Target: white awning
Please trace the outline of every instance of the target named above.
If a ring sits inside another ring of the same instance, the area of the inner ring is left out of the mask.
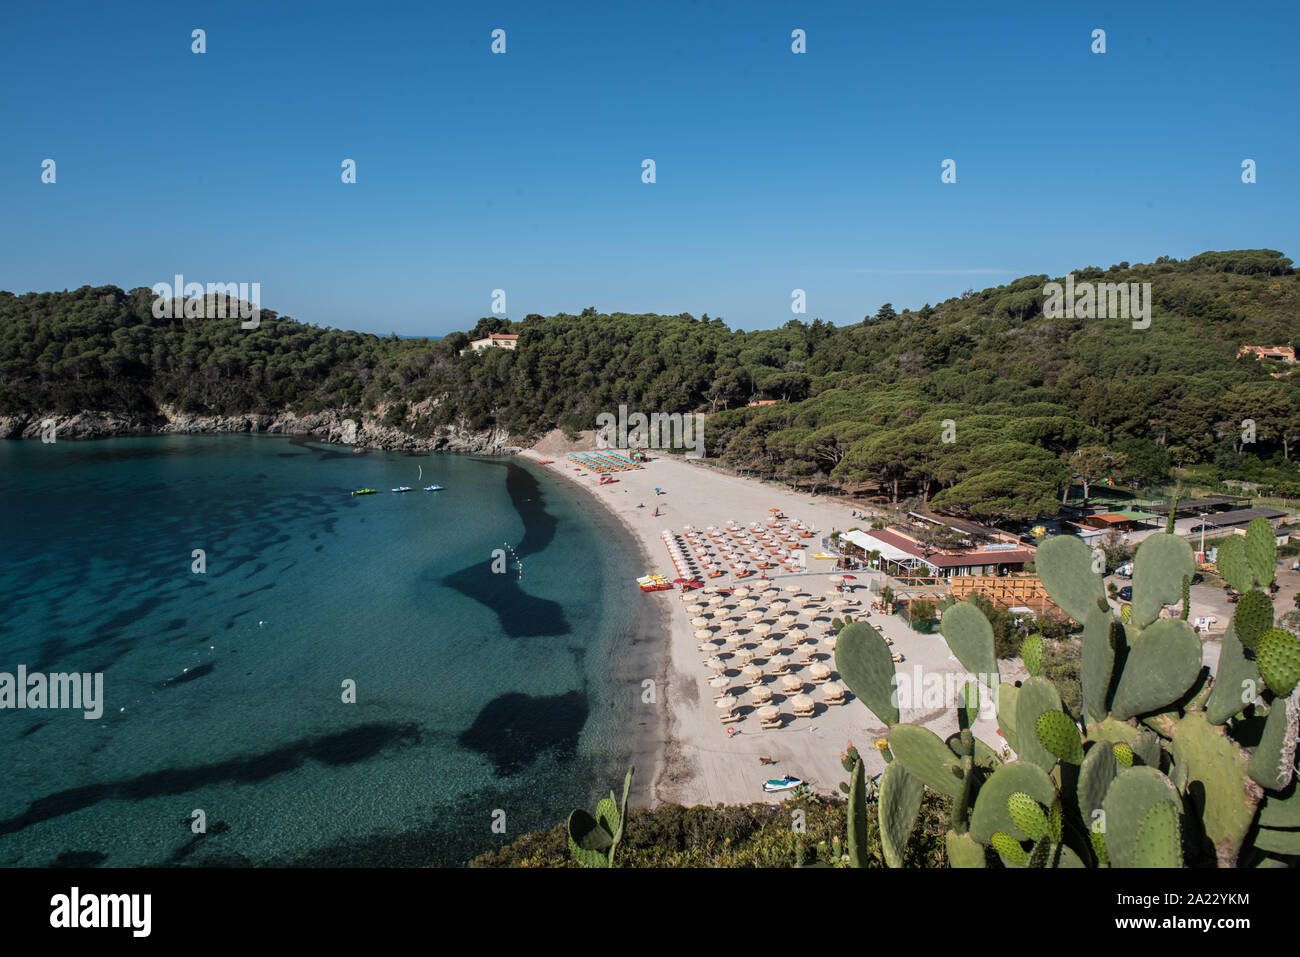
[[[923,566],[934,569],[933,565],[893,545],[875,537],[864,531],[858,530],[853,530],[841,533],[840,538],[849,542],[862,549],[866,552],[878,551],[883,559],[911,567],[919,567]]]

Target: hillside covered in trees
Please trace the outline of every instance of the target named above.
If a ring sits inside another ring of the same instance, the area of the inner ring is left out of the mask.
[[[1075,271],[1075,282],[1151,283],[1152,322],[1143,330],[1120,318],[1049,318],[1044,315],[1044,284],[1064,277],[1031,276],[910,312],[886,306],[856,325],[792,320],[780,329],[746,332],[709,317],[584,313],[480,320],[472,330],[436,340],[388,337],[316,327],[264,310],[259,328],[243,330],[238,319],[154,318],[151,290],[85,287],[66,293],[0,294],[0,416],[28,416],[98,410],[151,420],[163,405],[199,414],[340,411],[373,416],[415,435],[502,427],[523,444],[558,426],[570,432],[593,428],[599,412],[705,412],[707,452],[742,470],[813,486],[924,500],[937,509],[988,520],[1024,520],[1049,512],[1072,481],[1163,482],[1172,467],[1204,466],[1220,477],[1300,478],[1290,457],[1300,433],[1300,366],[1238,355],[1242,345],[1293,346],[1300,320],[1300,276],[1281,252],[1244,250]],[[459,353],[474,338],[505,331],[519,333],[518,349]],[[1254,422],[1255,442],[1245,441],[1244,421]]]

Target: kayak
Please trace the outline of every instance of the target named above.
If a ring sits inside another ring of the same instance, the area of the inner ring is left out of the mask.
[[[790,775],[788,775],[781,779],[771,779],[763,783],[763,790],[766,792],[775,792],[791,790],[804,784],[803,780]]]
[[[443,486],[435,484],[424,488],[425,491],[434,491],[443,490]]]
[[[364,488],[362,489],[354,490],[351,494],[352,496],[359,495],[375,494],[377,490],[369,488]]]
[[[391,491],[395,493],[402,492],[409,492],[413,488],[404,486],[403,487],[393,488]]]

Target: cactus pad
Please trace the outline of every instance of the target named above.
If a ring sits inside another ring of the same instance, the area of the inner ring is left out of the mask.
[[[1169,535],[1153,535],[1142,542],[1136,553],[1133,581],[1132,622],[1143,629],[1156,620],[1162,605],[1178,602],[1182,597],[1183,577],[1196,574],[1194,555],[1190,545],[1180,537]]]
[[[1019,843],[1011,835],[1001,832],[997,832],[992,835],[990,843],[1008,867],[1025,867],[1028,863],[1028,856]]]
[[[978,607],[969,602],[959,602],[948,607],[942,614],[940,629],[950,649],[966,670],[981,680],[991,689],[995,689],[1000,681],[995,651],[992,627]]]
[[[985,855],[985,847],[973,841],[969,833],[959,833],[950,829],[947,833],[945,839],[949,863],[951,868],[982,868],[986,866]]]
[[[952,752],[937,735],[925,728],[916,725],[898,724],[890,730],[890,747],[895,757],[908,772],[926,786],[955,798],[960,790],[963,772]]]
[[[1071,536],[1055,536],[1044,541],[1035,557],[1035,565],[1040,579],[1052,600],[1071,617],[1080,622],[1085,621],[1089,609],[1105,602],[1105,593],[1101,575],[1093,569],[1093,555],[1083,542]]]
[[[1106,842],[1112,866],[1124,868],[1137,866],[1135,859],[1139,831],[1152,807],[1161,802],[1172,803],[1176,811],[1181,809],[1181,799],[1176,789],[1166,776],[1151,767],[1136,767],[1124,771],[1116,777],[1109,788],[1103,804]]]
[[[1036,729],[1038,741],[1045,749],[1063,762],[1075,765],[1081,764],[1084,756],[1081,737],[1078,729],[1068,715],[1060,711],[1045,711],[1037,718]]]
[[[1144,630],[1131,647],[1117,686],[1112,704],[1112,715],[1121,720],[1163,709],[1175,702],[1191,687],[1200,674],[1202,663],[1201,642],[1187,622],[1174,618],[1159,620]]]
[[[1056,763],[1056,756],[1044,747],[1036,733],[1039,717],[1050,711],[1060,711],[1061,706],[1058,692],[1051,682],[1042,678],[1031,677],[1022,684],[1016,702],[1017,751],[1020,757],[1049,771]]]
[[[1102,742],[1090,748],[1080,768],[1076,791],[1079,812],[1085,824],[1089,826],[1098,818],[1095,812],[1100,810],[1109,787],[1119,771],[1114,752],[1108,742]]]
[[[1126,743],[1120,742],[1112,745],[1113,754],[1118,765],[1123,768],[1132,768],[1134,760],[1134,753],[1132,747]]]
[[[887,766],[881,778],[878,801],[881,845],[887,864],[892,868],[902,867],[904,853],[919,812],[924,789],[921,781],[908,774],[901,762],[894,762]],[[862,813],[864,832],[866,812],[864,807]]]
[[[1245,648],[1254,651],[1259,637],[1274,625],[1274,609],[1270,597],[1261,590],[1255,589],[1243,594],[1238,602],[1232,618],[1238,639]]]
[[[1133,866],[1143,868],[1181,868],[1183,863],[1181,848],[1180,815],[1177,807],[1169,801],[1159,801],[1148,810],[1138,831],[1133,856]]]
[[[1229,625],[1222,641],[1217,672],[1214,685],[1206,704],[1206,714],[1212,723],[1221,725],[1238,713],[1258,696],[1261,680],[1256,659],[1247,656],[1238,638],[1234,619]]]
[[[889,726],[896,725],[900,719],[895,682],[895,671],[890,648],[877,630],[863,622],[845,626],[837,636],[835,651],[835,667],[854,695],[883,723]]]
[[[1254,818],[1260,795],[1247,779],[1248,754],[1220,728],[1210,724],[1204,713],[1189,713],[1176,724],[1170,748],[1175,767],[1185,779],[1178,784],[1182,793],[1192,795],[1206,836],[1214,847],[1220,867],[1235,867],[1240,849]]]
[[[979,789],[970,823],[970,835],[975,841],[988,844],[994,832],[1006,832],[1019,839],[1028,840],[1029,836],[1017,827],[1008,812],[1008,800],[1013,793],[1023,792],[1041,805],[1050,806],[1057,796],[1055,787],[1045,771],[1036,765],[1016,762],[1004,765],[987,778]]]
[[[1024,792],[1013,792],[1008,799],[1008,814],[1015,825],[1033,841],[1042,841],[1048,834],[1048,820],[1040,806],[1034,799]]]
[[[997,719],[998,727],[1005,741],[1012,750],[1018,752],[1016,712],[1019,690],[1016,686],[1003,681],[999,686],[996,699]]]
[[[1026,669],[1031,676],[1038,676],[1041,672],[1043,648],[1043,640],[1041,634],[1035,634],[1027,637],[1023,642],[1021,648],[1021,657]]]
[[[1108,712],[1108,695],[1113,671],[1115,655],[1112,639],[1113,616],[1110,612],[1094,607],[1085,616],[1082,644],[1080,676],[1084,711],[1092,721],[1101,721]]]
[[[1274,579],[1276,570],[1276,533],[1267,519],[1260,517],[1254,519],[1249,523],[1244,540],[1244,551],[1252,573],[1261,587],[1268,587]]]
[[[1254,574],[1246,554],[1245,537],[1232,535],[1218,545],[1216,565],[1219,573],[1236,591],[1244,593],[1252,589],[1254,584]]]
[[[1288,726],[1295,717],[1288,715],[1288,700],[1279,698],[1273,701],[1263,731],[1248,768],[1249,776],[1260,785],[1273,791],[1280,791],[1288,787],[1294,774],[1295,756],[1295,729],[1290,729],[1291,739],[1288,747]]]
[[[1094,829],[1089,831],[1089,838],[1099,867],[1109,867],[1109,858],[1105,841],[1104,834],[1099,830]]]
[[[1300,679],[1300,637],[1282,629],[1267,630],[1259,639],[1255,651],[1260,673],[1268,689],[1281,698],[1289,696]]]

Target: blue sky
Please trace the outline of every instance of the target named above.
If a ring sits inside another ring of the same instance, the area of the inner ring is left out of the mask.
[[[1296,3],[897,4],[758,2],[305,4],[229,1],[218,3],[8,4],[0,18],[6,42],[0,97],[0,288],[20,292],[103,284],[152,285],[182,272],[188,280],[261,282],[263,305],[306,322],[382,333],[445,334],[490,313],[492,289],[504,288],[510,317],[584,309],[722,315],[734,328],[771,328],[791,319],[791,289],[806,289],[809,318],[854,323],[889,300],[899,310],[1033,274],[1227,248],[1278,248],[1300,261],[1300,131],[1294,46],[1300,19]],[[1258,183],[1241,184],[1241,160],[1258,162]],[[492,29],[506,29],[507,54],[490,53]],[[207,30],[207,53],[190,53],[192,29]],[[339,182],[344,158],[357,161],[357,184]],[[1106,54],[1090,52],[1092,29],[1106,29]],[[957,183],[940,183],[942,160],[957,161]],[[793,29],[807,31],[807,54],[791,53]],[[642,159],[656,160],[657,183],[641,183]],[[41,183],[43,159],[57,161],[57,183]]]

